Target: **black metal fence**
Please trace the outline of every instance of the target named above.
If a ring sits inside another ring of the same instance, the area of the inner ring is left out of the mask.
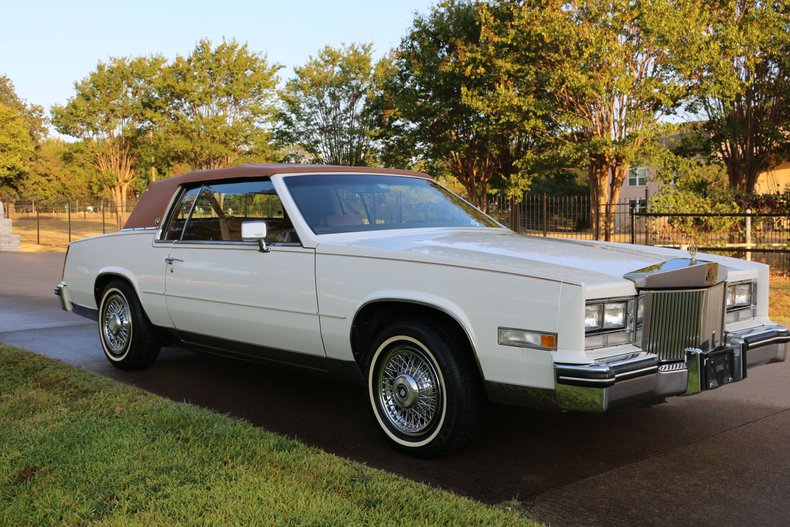
[[[702,252],[708,252],[763,262],[782,272],[790,272],[790,213],[786,211],[774,213],[657,213],[642,211],[633,211],[632,216],[634,223],[644,225],[642,236],[645,238],[637,243],[678,248],[693,244]]]
[[[694,244],[702,251],[769,263],[775,271],[790,273],[790,212],[713,214],[709,213],[647,213],[647,199],[636,199],[617,204],[612,208],[613,226],[611,240],[625,243],[681,248]],[[559,196],[526,194],[520,202],[499,196],[489,203],[489,213],[499,221],[520,233],[542,236],[583,239],[594,239],[592,212],[589,196]]]
[[[21,243],[40,246],[63,247],[74,240],[121,230],[134,206],[117,207],[107,202],[92,203],[67,201],[56,203],[42,204],[33,200],[19,200],[3,204],[5,216],[13,221],[13,233],[20,236]]]
[[[701,214],[687,213],[647,213],[647,199],[638,199],[613,206],[611,241],[681,248],[695,243],[699,250],[766,262],[780,272],[790,272],[790,210],[767,213]],[[43,206],[34,200],[5,203],[5,216],[13,220],[13,233],[20,235],[23,244],[64,248],[70,241],[90,236],[116,231],[122,228],[133,206],[117,208],[107,202],[89,203],[65,202]],[[550,237],[594,239],[590,196],[555,196],[544,194],[527,194],[519,201],[497,196],[489,202],[489,214],[519,233]]]
[[[579,239],[595,239],[592,218],[592,209],[589,195],[563,196],[555,196],[544,194],[525,194],[520,202],[499,195],[489,202],[489,214],[515,231],[526,234]],[[632,224],[630,212],[644,206],[644,199],[639,201],[618,203],[613,206],[612,215],[613,220],[612,241],[632,242],[631,237]]]

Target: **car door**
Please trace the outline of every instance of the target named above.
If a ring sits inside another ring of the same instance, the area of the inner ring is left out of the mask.
[[[270,181],[263,179],[229,183],[206,184],[185,191],[166,229],[167,237],[176,238],[166,260],[165,294],[167,309],[174,326],[185,341],[204,346],[286,362],[304,363],[306,357],[325,357],[319,327],[315,277],[315,250],[302,247]],[[248,220],[267,221],[270,252],[260,252],[258,244],[241,240],[241,223]]]

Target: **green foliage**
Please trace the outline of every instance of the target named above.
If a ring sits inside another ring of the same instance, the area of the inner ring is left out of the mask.
[[[351,44],[340,48],[324,47],[316,57],[312,57],[302,66],[294,68],[295,76],[287,82],[280,94],[283,110],[279,113],[278,134],[280,141],[299,148],[291,151],[290,161],[359,166],[369,165],[374,159],[376,152],[374,137],[375,122],[367,106],[368,97],[375,88],[378,74],[387,66],[372,64],[372,44]]]
[[[709,3],[705,33],[707,37],[705,53],[699,55],[697,68],[689,73],[695,81],[697,96],[690,106],[690,110],[704,113],[707,118],[706,128],[727,170],[730,188],[743,194],[751,194],[760,173],[790,157],[790,142],[787,138],[790,131],[790,9],[786,0],[719,0]]]
[[[167,62],[163,57],[112,58],[75,85],[75,95],[65,105],[52,107],[52,121],[57,131],[83,140],[72,158],[91,176],[91,191],[110,193],[118,205],[153,179],[195,169],[275,160],[416,168],[461,185],[468,199],[485,209],[489,195],[498,191],[516,200],[525,192],[575,188],[585,177],[569,173],[575,166],[585,169],[596,212],[617,201],[631,165],[653,155],[653,140],[669,133],[663,118],[682,107],[709,117],[695,154],[708,163],[720,158],[739,202],[746,203],[760,173],[790,156],[790,69],[790,12],[786,0],[570,0],[491,1],[445,0],[415,18],[398,48],[374,64],[369,43],[324,48],[300,67],[277,95],[279,65],[232,39],[216,45],[202,39],[190,54]],[[24,104],[7,78],[0,76],[0,196],[11,197],[20,188],[43,195],[84,192],[79,181],[69,190],[41,174],[41,166],[70,179],[71,169],[55,170],[52,150],[35,159],[46,132],[41,108]],[[609,237],[613,223],[595,214],[596,235]],[[274,151],[272,129],[286,150]],[[697,183],[702,164],[688,168]],[[683,197],[686,206],[698,203]]]
[[[16,94],[13,84],[7,76],[0,75],[0,104],[9,106],[15,108],[20,111],[26,122],[32,140],[37,144],[44,140],[47,136],[46,121],[43,107],[36,105],[29,105]]]
[[[508,11],[505,16],[486,15],[483,29],[506,81],[500,85],[509,100],[518,102],[524,92],[544,106],[541,110],[556,119],[556,137],[552,148],[557,158],[576,162],[588,168],[592,195],[602,211],[607,204],[616,203],[629,167],[645,142],[656,135],[660,117],[672,113],[689,93],[689,84],[679,74],[685,62],[700,47],[698,3],[687,0],[652,0],[643,2],[599,0],[559,1],[548,0],[506,4]],[[527,121],[543,114],[533,112],[531,104],[525,111],[512,103],[513,123],[521,117]],[[611,222],[607,220],[606,237],[610,234]]]
[[[111,193],[116,207],[122,209],[128,203],[128,191],[138,176],[136,168],[137,157],[135,149],[143,132],[145,99],[152,97],[152,89],[165,61],[159,56],[132,58],[111,58],[108,63],[99,63],[94,71],[75,85],[76,94],[63,106],[53,106],[51,111],[53,124],[60,133],[82,139],[85,150],[89,152],[92,164]]]
[[[587,172],[580,169],[568,170],[570,169],[556,169],[539,173],[531,183],[530,188],[530,192],[538,194],[545,194],[557,196],[572,196],[585,194],[588,190]]]
[[[218,168],[250,160],[270,160],[273,155],[270,145],[270,133],[267,128],[273,116],[278,79],[277,72],[282,66],[276,64],[270,65],[265,54],[250,51],[247,44],[240,44],[234,40],[225,41],[215,46],[208,40],[200,40],[189,57],[177,57],[163,72],[156,83],[156,98],[147,101],[147,116],[153,131],[148,141],[155,151],[168,151],[171,163],[182,162],[194,169]],[[146,159],[156,157],[150,151]]]
[[[44,205],[57,203],[67,199],[89,199],[102,190],[94,183],[99,176],[91,166],[90,161],[86,162],[80,157],[82,143],[67,143],[62,140],[52,138],[42,142],[29,172],[22,180],[20,187],[20,193],[28,198],[37,200],[39,204]]]
[[[24,117],[18,109],[4,104],[0,104],[0,197],[10,197],[21,176],[28,171],[35,152],[35,144],[29,133]]]
[[[702,214],[717,213],[721,214],[742,212],[737,197],[728,187],[726,172],[722,165],[710,161],[700,154],[707,150],[707,141],[703,135],[694,130],[684,130],[665,141],[671,143],[671,149],[657,143],[652,144],[650,164],[656,171],[655,176],[661,183],[659,191],[652,196],[649,204],[650,212],[663,213],[693,213]],[[660,238],[674,239],[678,234],[690,241],[700,241],[702,237],[711,233],[728,234],[739,227],[740,221],[736,218],[704,217],[695,218],[687,217],[670,218],[669,223],[659,228],[666,232],[653,233]]]
[[[130,192],[143,190],[153,177],[196,168],[215,168],[248,161],[267,161],[273,158],[267,127],[272,117],[279,65],[269,66],[265,56],[248,50],[247,45],[232,41],[213,46],[210,41],[202,40],[188,57],[178,57],[170,64],[162,57],[112,58],[75,85],[76,93],[65,106],[52,107],[53,123],[58,131],[83,140],[75,160],[91,159],[94,186],[109,190],[116,205],[122,207],[127,203]]]
[[[75,84],[76,95],[69,99],[65,106],[54,106],[51,110],[54,126],[60,133],[81,139],[99,142],[115,142],[121,146],[131,142],[138,132],[143,119],[143,100],[150,93],[153,82],[164,62],[164,58],[157,56],[132,58],[112,58],[106,63],[102,62],[85,78]]]
[[[381,123],[392,139],[384,142],[404,150],[411,148],[422,157],[433,163],[440,162],[464,187],[469,200],[485,210],[490,180],[499,172],[507,182],[511,174],[517,171],[516,163],[522,154],[522,137],[517,130],[507,129],[507,121],[492,118],[482,110],[499,103],[496,95],[497,74],[487,75],[485,68],[490,56],[480,51],[481,27],[480,5],[472,2],[448,1],[433,7],[428,15],[417,15],[409,32],[396,52],[390,78],[382,86],[379,103]]]
[[[8,199],[14,197],[21,180],[30,170],[38,145],[43,139],[45,135],[44,121],[41,108],[36,106],[29,106],[17,96],[12,83],[6,76],[0,76],[0,199]]]
[[[0,345],[0,461],[0,525],[19,526],[66,525],[263,525],[272,526],[465,525],[472,526],[535,525],[516,504],[498,509],[310,448],[296,441],[188,404],[172,402],[46,358]]]

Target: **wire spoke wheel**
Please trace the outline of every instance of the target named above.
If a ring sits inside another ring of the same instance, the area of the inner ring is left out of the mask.
[[[131,312],[128,302],[121,294],[114,292],[104,302],[102,317],[102,335],[108,351],[111,354],[118,357],[123,356],[128,350],[131,342],[132,332]]]
[[[375,339],[371,341],[366,361],[368,393],[372,411],[381,431],[394,448],[418,457],[437,457],[457,451],[469,442],[478,429],[482,417],[483,401],[482,385],[473,358],[473,352],[463,333],[450,324],[408,318],[396,321],[380,329]]]
[[[434,425],[440,413],[444,393],[440,376],[434,363],[422,349],[404,342],[398,342],[388,350],[382,359],[376,382],[380,406],[389,423],[399,432],[408,436],[418,436],[423,434]]]
[[[127,370],[141,369],[150,366],[158,356],[161,344],[150,321],[145,314],[135,291],[128,283],[120,280],[113,280],[103,290],[99,306],[98,326],[102,348],[107,359],[117,368]]]

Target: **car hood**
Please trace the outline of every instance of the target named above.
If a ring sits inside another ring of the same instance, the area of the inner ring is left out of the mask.
[[[624,280],[622,275],[674,258],[689,258],[689,252],[662,248],[616,243],[519,235],[505,229],[413,229],[415,230],[384,231],[335,235],[325,244],[319,244],[319,253],[339,252],[343,254],[400,259],[430,263],[454,265],[485,270],[504,272],[557,280],[589,287]],[[700,254],[697,258],[720,262],[729,268],[742,267],[741,260]]]

